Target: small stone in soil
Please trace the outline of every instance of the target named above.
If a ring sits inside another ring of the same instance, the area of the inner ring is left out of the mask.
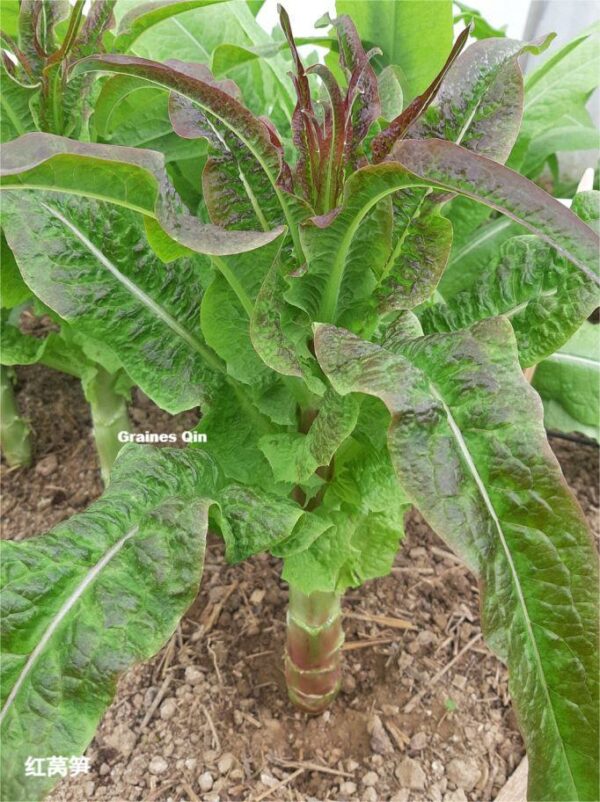
[[[58,465],[57,456],[54,454],[50,454],[38,461],[35,468],[35,472],[43,477],[47,477],[53,474],[57,469]]]
[[[362,779],[362,784],[367,787],[371,787],[376,785],[379,780],[378,775],[372,771],[365,774]]]
[[[230,753],[226,753],[218,760],[218,769],[221,775],[226,775],[232,769],[234,762],[234,756]]]
[[[416,751],[421,751],[425,749],[428,742],[428,738],[426,732],[418,732],[411,738],[410,745],[410,749]]]
[[[199,787],[202,792],[207,792],[211,790],[213,786],[213,778],[210,772],[204,772],[199,778]]]
[[[185,680],[187,684],[193,685],[198,684],[204,681],[204,674],[195,666],[187,666],[185,670]]]
[[[370,744],[373,751],[379,755],[392,754],[394,750],[392,743],[385,730],[382,722],[378,715],[373,714],[370,718],[367,725],[367,729],[371,737]]]
[[[345,781],[340,786],[340,793],[343,797],[347,797],[352,796],[356,792],[357,788],[356,783],[349,781]]]
[[[160,715],[161,719],[166,720],[170,720],[175,715],[177,708],[176,701],[172,698],[167,698],[162,704],[160,708]]]
[[[425,786],[426,776],[420,764],[412,758],[406,757],[396,769],[396,776],[402,786],[409,789],[422,790]]]
[[[461,788],[456,789],[456,790],[446,793],[443,798],[443,802],[468,802],[467,798],[464,792]]]
[[[377,793],[373,787],[367,787],[363,795],[363,802],[380,802],[379,798]]]
[[[162,774],[167,771],[168,767],[167,761],[161,756],[156,756],[151,759],[149,766],[150,773],[157,775]]]
[[[473,790],[480,778],[481,773],[477,763],[471,759],[452,759],[447,766],[447,773],[448,779],[456,785],[460,789],[467,791]]]

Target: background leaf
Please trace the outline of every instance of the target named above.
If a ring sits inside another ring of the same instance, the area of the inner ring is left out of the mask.
[[[350,14],[363,41],[370,47],[376,45],[384,52],[379,61],[384,65],[392,64],[401,67],[405,80],[405,99],[409,101],[423,92],[440,70],[452,47],[453,35],[452,0],[430,0],[426,3],[415,0],[370,0],[366,3],[359,0],[336,0],[337,14]]]

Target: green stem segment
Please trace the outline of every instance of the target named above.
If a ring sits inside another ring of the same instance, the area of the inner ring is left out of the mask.
[[[290,586],[290,599],[287,620],[287,640],[285,656],[285,676],[290,700],[302,710],[310,714],[319,714],[329,706],[339,691],[341,680],[341,653],[344,637],[339,594],[318,592],[307,595]]]
[[[119,431],[130,431],[130,423],[127,410],[126,399],[123,394],[117,391],[115,387],[118,376],[98,367],[94,378],[85,383],[84,387],[86,398],[90,406],[93,425],[93,430],[103,481],[108,484],[110,472],[115,459],[122,445],[118,438]]]
[[[24,467],[31,464],[32,454],[30,431],[28,425],[20,416],[9,371],[6,366],[0,365],[0,448],[8,464],[12,467]]]

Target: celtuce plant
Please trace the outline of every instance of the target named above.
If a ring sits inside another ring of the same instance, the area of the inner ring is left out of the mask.
[[[10,373],[10,369],[0,364],[0,446],[2,453],[5,457],[8,465],[12,467],[21,467],[30,465],[32,456],[30,428],[20,415],[13,387],[13,378]]]
[[[4,147],[2,228],[24,279],[46,305],[82,332],[93,332],[116,354],[132,380],[171,412],[201,404],[206,445],[181,451],[128,445],[119,453],[107,492],[86,511],[36,539],[3,544],[6,679],[1,717],[6,798],[14,801],[41,797],[53,780],[23,777],[23,760],[30,753],[75,754],[85,749],[113,693],[117,674],[163,645],[198,590],[207,526],[221,534],[231,563],[265,550],[283,561],[282,578],[291,586],[285,669],[291,701],[312,714],[325,709],[339,689],[342,645],[341,600],[345,590],[388,573],[402,538],[404,514],[413,504],[481,580],[483,633],[510,670],[510,687],[528,751],[530,800],[592,800],[597,788],[596,562],[589,531],[545,438],[540,399],[524,378],[522,368],[562,347],[598,303],[597,236],[588,225],[594,193],[584,193],[573,212],[503,164],[514,146],[522,113],[520,54],[539,52],[546,44],[487,38],[462,51],[468,35],[461,35],[437,78],[390,121],[382,117],[379,78],[349,16],[335,19],[342,83],[322,63],[305,67],[297,51],[287,14],[281,9],[282,27],[292,53],[297,101],[291,121],[294,156],[272,123],[249,112],[231,81],[217,81],[204,66],[107,54],[82,59],[70,69],[75,80],[98,71],[128,76],[168,91],[172,128],[182,139],[208,141],[201,215],[190,214],[169,181],[161,154],[34,133]],[[507,245],[499,284],[483,276],[477,302],[458,309],[432,303],[449,256],[453,232],[443,206],[458,195],[487,205],[530,231]]]

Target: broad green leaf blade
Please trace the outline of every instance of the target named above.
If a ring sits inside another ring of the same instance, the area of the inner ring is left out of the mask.
[[[0,264],[1,270],[0,295],[0,308],[7,309],[11,309],[22,304],[31,298],[31,291],[24,282],[19,271],[15,258],[7,243],[3,231],[0,230]]]
[[[545,241],[573,263],[592,281],[599,285],[597,255],[600,241],[595,233],[573,213],[533,183],[516,173],[481,156],[473,154],[448,142],[437,140],[422,142],[408,140],[397,145],[392,156],[412,172],[442,189],[452,190],[485,204],[516,221]]]
[[[408,136],[415,139],[435,138],[448,140],[501,163],[506,162],[519,132],[523,107],[523,79],[518,60],[524,53],[540,54],[554,37],[550,36],[539,42],[526,43],[510,39],[487,39],[476,42],[460,55],[449,71],[434,102],[420,119],[409,129]]]
[[[24,769],[27,756],[78,755],[88,746],[101,717],[113,698],[117,676],[138,661],[151,657],[171,636],[179,620],[196,595],[202,573],[208,514],[218,480],[214,465],[206,455],[181,450],[126,446],[117,460],[108,491],[86,511],[55,527],[49,534],[17,542],[2,542],[3,589],[2,706],[1,710],[3,799],[15,802],[42,799],[59,777],[26,777]]]
[[[600,337],[597,325],[586,322],[576,334],[558,351],[539,364],[536,369],[533,380],[533,385],[544,401],[544,421],[547,429],[565,432],[579,432],[600,442]]]
[[[522,375],[511,327],[505,319],[497,318],[482,322],[468,331],[426,337],[407,342],[394,353],[334,327],[318,324],[314,338],[317,357],[338,393],[361,392],[383,400],[391,416],[387,443],[401,486],[429,522],[481,578],[483,599],[482,628],[489,643],[509,665],[511,693],[523,731],[529,759],[529,798],[539,800],[593,800],[598,784],[598,752],[597,561],[583,516],[567,486],[545,438],[539,399]]]
[[[453,33],[452,3],[448,0],[430,0],[426,3],[416,0],[370,0],[366,2],[359,0],[336,0],[337,14],[348,14],[353,20],[363,41],[370,46],[378,46],[383,52],[380,63],[398,65],[402,70],[406,80],[405,96],[408,101],[424,91],[441,69],[452,47]]]
[[[237,100],[218,86],[197,76],[197,71],[188,69],[182,64],[171,66],[136,57],[122,56],[95,56],[82,60],[75,65],[74,74],[99,70],[136,76],[183,96],[194,103],[210,121],[234,135],[250,153],[266,176],[279,202],[291,234],[295,235],[295,224],[294,205],[292,199],[278,184],[282,168],[281,154],[272,142],[267,126]]]
[[[25,281],[39,299],[81,332],[100,341],[117,355],[132,379],[161,407],[173,414],[209,402],[221,377],[222,363],[200,337],[198,311],[203,292],[196,258],[178,260],[174,266],[164,264],[153,254],[146,241],[141,218],[129,210],[87,198],[70,197],[60,193],[40,193],[6,192],[2,210],[3,228]]]
[[[577,330],[600,303],[600,289],[570,262],[541,240],[531,236],[520,236],[508,240],[501,248],[499,257],[470,288],[451,297],[446,303],[434,305],[424,310],[420,317],[425,332],[450,331],[465,328],[482,319],[502,315],[509,317],[515,332],[521,364],[527,366],[536,364],[562,346]],[[600,216],[600,193],[591,191],[577,195],[572,204],[572,210],[597,230]]]
[[[197,9],[223,2],[226,0],[151,0],[150,2],[140,3],[129,11],[120,21],[116,37],[111,48],[116,52],[123,53],[129,50],[138,38],[153,27],[164,20],[193,9]]]
[[[244,252],[269,242],[281,235],[281,229],[265,232],[226,232],[215,226],[204,224],[189,214],[169,183],[161,153],[139,149],[79,142],[48,134],[32,132],[2,147],[1,189],[26,189],[48,190],[104,200],[156,219],[173,240],[198,252],[219,255]]]
[[[301,236],[307,249],[308,263],[306,273],[294,279],[287,296],[289,300],[307,311],[311,318],[329,322],[337,320],[341,292],[352,246],[360,225],[372,208],[386,196],[402,189],[428,186],[464,195],[494,208],[536,234],[569,260],[590,280],[599,285],[597,256],[599,241],[597,235],[572,212],[531,182],[514,172],[492,161],[446,141],[433,139],[427,141],[407,140],[397,144],[392,155],[395,160],[362,168],[346,182],[343,205],[334,216],[309,220],[301,228]],[[368,262],[364,267],[365,281],[371,281]]]

